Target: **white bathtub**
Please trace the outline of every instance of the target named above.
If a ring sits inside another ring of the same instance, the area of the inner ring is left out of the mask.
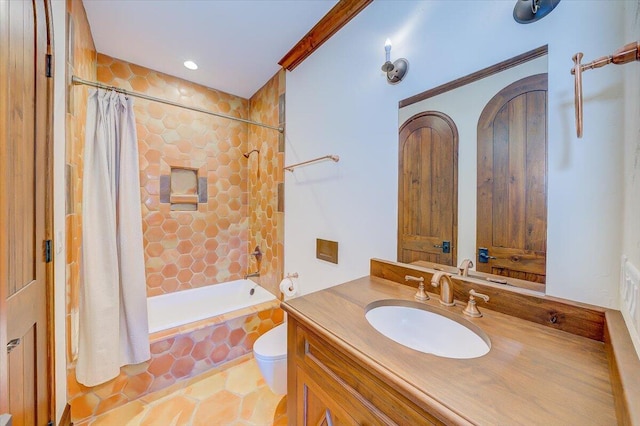
[[[150,333],[168,329],[230,312],[277,299],[274,295],[250,280],[238,280],[229,282],[191,289],[147,298],[149,329]],[[254,295],[250,295],[250,290],[255,287]]]

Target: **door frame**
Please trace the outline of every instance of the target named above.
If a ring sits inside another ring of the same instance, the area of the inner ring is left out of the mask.
[[[44,173],[45,196],[44,203],[45,212],[44,239],[53,241],[53,91],[53,63],[50,67],[50,77],[45,77],[46,67],[46,57],[40,57],[35,67],[40,78],[36,79],[35,93],[46,97],[40,108],[45,110],[43,114],[37,114],[42,120],[36,120],[35,134],[40,136],[45,144]],[[54,253],[52,249],[52,260],[45,264],[46,312],[47,370],[48,412],[49,420],[55,421],[55,336],[53,288],[53,259]],[[5,349],[7,342],[6,319],[6,306],[7,286],[0,283],[0,396],[0,413],[8,413],[8,355]],[[33,0],[36,17],[43,17],[42,23],[45,27],[45,33],[37,36],[37,43],[46,42],[46,49],[43,53],[53,58],[53,27],[52,10],[50,0]],[[6,274],[6,263],[10,249],[2,239],[0,239],[0,267],[1,275]],[[6,96],[0,96],[0,128],[5,129],[8,106]],[[0,64],[0,79],[7,81],[9,77],[9,70],[6,64]],[[0,185],[0,206],[6,206],[6,187]],[[7,51],[6,39],[5,28],[0,35],[0,49]],[[6,226],[6,220],[3,208],[0,208],[0,230]],[[0,0],[0,10],[6,13],[9,0]],[[0,150],[0,156],[4,156],[3,150]]]

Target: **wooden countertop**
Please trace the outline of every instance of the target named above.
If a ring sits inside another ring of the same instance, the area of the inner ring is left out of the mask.
[[[385,299],[399,299],[414,300],[415,289],[381,278],[368,276],[315,293],[284,302],[282,308],[303,322],[315,326],[317,332],[337,342],[356,359],[371,366],[376,375],[383,376],[422,406],[437,404],[439,411],[450,411],[452,419],[462,419],[474,424],[499,425],[537,424],[552,425],[615,425],[616,417],[607,356],[604,343],[489,310],[480,303],[483,318],[470,318],[462,315],[462,304],[449,308],[440,306],[437,295],[430,294],[431,300],[423,303],[457,314],[481,328],[491,339],[491,351],[483,357],[463,360],[443,358],[409,349],[380,334],[365,320],[365,307],[372,302]]]

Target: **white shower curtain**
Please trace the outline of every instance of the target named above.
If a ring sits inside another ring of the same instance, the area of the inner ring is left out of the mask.
[[[94,386],[116,377],[123,365],[139,363],[150,359],[142,230],[137,139],[132,101],[123,95],[98,89],[91,91],[88,101],[84,159],[82,225],[82,265],[80,291],[77,380],[86,386]]]

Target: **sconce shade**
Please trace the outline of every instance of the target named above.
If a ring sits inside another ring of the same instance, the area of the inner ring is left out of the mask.
[[[515,7],[514,5],[513,16],[515,21],[522,24],[526,24],[538,21],[550,13],[558,4],[561,0],[517,0]]]
[[[393,62],[393,69],[387,72],[387,82],[390,84],[396,84],[402,81],[402,80],[406,75],[408,71],[409,65],[408,61],[404,58],[400,58]]]

